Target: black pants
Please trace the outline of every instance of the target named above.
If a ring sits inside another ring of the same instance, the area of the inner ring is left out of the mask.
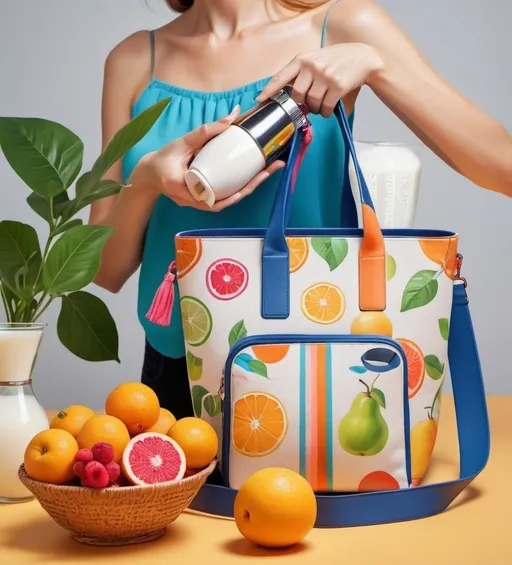
[[[157,394],[161,407],[168,410],[178,419],[194,415],[189,384],[185,357],[175,359],[164,356],[157,351],[146,341],[141,382],[151,388]],[[223,484],[220,472],[217,468],[206,481],[211,484]]]

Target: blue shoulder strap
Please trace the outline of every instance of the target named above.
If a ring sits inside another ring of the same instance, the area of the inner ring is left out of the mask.
[[[456,413],[460,456],[460,479],[395,491],[377,492],[344,495],[340,494],[317,495],[318,512],[315,526],[328,528],[361,526],[403,521],[427,517],[444,511],[486,466],[490,452],[490,431],[484,386],[477,346],[473,329],[465,286],[461,283],[455,283],[448,345],[449,361]],[[190,509],[232,518],[234,501],[237,491],[227,487],[205,484],[191,504]]]

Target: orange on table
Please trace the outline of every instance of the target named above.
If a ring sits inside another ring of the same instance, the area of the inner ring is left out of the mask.
[[[114,461],[119,462],[126,446],[130,440],[130,435],[126,426],[120,419],[110,415],[96,415],[86,422],[79,433],[76,439],[80,449],[86,448],[90,449],[98,442],[106,442],[111,444],[114,449]]]
[[[449,238],[438,238],[420,239],[419,242],[421,248],[424,254],[431,260],[443,268],[444,272],[452,281],[456,271],[458,239],[457,237],[453,237]]]
[[[178,420],[169,430],[167,435],[179,445],[185,454],[187,468],[194,469],[201,469],[207,466],[214,460],[217,455],[218,449],[218,437],[213,427],[206,421],[196,417],[186,417]]]
[[[74,458],[79,448],[77,441],[68,431],[59,429],[49,429],[36,434],[29,443],[24,454],[24,464],[27,474],[32,478],[42,482],[56,484],[64,484],[72,480],[74,477],[73,467],[74,463]]]
[[[247,393],[238,399],[233,405],[232,441],[236,450],[246,456],[257,457],[268,455],[277,449],[287,435],[288,421],[284,406],[274,397],[265,393]]]
[[[160,415],[160,407],[158,398],[155,392],[148,386],[139,382],[128,382],[120,385],[111,391],[106,400],[105,409],[106,413],[119,419],[125,424],[129,432],[132,436],[145,432],[157,423]]]
[[[169,430],[177,421],[173,414],[168,410],[164,408],[160,408],[160,413],[158,421],[150,428],[146,431],[150,432],[166,434]]]
[[[358,486],[358,492],[369,492],[389,490],[396,490],[400,488],[398,481],[390,474],[384,471],[375,471],[366,475],[360,482]]]
[[[329,283],[318,283],[305,290],[302,296],[302,310],[306,318],[316,323],[323,324],[331,324],[341,319],[345,312],[346,308],[346,301],[343,292],[337,287]]]
[[[392,337],[393,329],[392,323],[384,312],[380,311],[363,311],[354,318],[351,327],[351,334],[362,335],[374,334]]]
[[[182,278],[192,270],[200,260],[202,253],[202,243],[201,239],[195,238],[183,237],[177,239],[176,246],[176,270],[178,279]]]
[[[262,362],[266,364],[271,364],[276,363],[282,360],[287,354],[289,350],[290,346],[289,344],[263,344],[261,345],[253,345],[252,350],[256,358]]]
[[[308,258],[309,254],[309,246],[307,238],[286,238],[287,243],[289,250],[289,255],[290,273],[293,273],[299,270],[306,262]]]
[[[317,515],[317,502],[311,485],[299,474],[288,469],[268,467],[256,472],[245,481],[240,488],[235,498],[234,507],[234,516],[236,524],[241,534],[247,539],[261,546],[275,548],[292,546],[303,540],[314,526]]]
[[[424,381],[426,365],[424,355],[422,351],[417,344],[410,340],[403,338],[397,338],[396,340],[401,346],[404,351],[407,360],[408,380],[408,398],[414,397],[421,388]]]
[[[85,423],[87,421],[95,415],[95,412],[91,409],[85,406],[79,405],[71,405],[59,412],[52,420],[50,424],[50,429],[61,429],[67,431],[76,438],[76,437]]]

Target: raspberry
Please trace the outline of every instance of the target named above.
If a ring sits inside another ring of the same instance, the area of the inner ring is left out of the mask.
[[[105,469],[106,469],[109,476],[109,479],[111,483],[115,483],[119,477],[121,473],[120,467],[118,463],[114,462],[110,462],[106,464],[105,465]]]
[[[75,459],[74,457],[75,462],[83,462],[85,463],[93,460],[94,459],[92,451],[89,449],[80,449],[75,455]]]
[[[112,445],[108,443],[104,442],[97,442],[92,448],[92,453],[95,460],[105,465],[110,462],[114,460],[114,450]]]
[[[84,479],[85,473],[85,469],[86,462],[80,461],[79,461],[75,463],[73,467],[73,471],[77,477],[81,478],[79,479]]]
[[[90,461],[85,465],[84,472],[84,478],[81,485],[93,488],[104,488],[108,486],[109,482],[109,475],[103,464],[97,461]]]

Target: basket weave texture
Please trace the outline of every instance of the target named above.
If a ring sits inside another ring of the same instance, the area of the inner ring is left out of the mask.
[[[98,489],[75,486],[64,486],[45,483],[30,478],[22,464],[18,473],[20,480],[33,494],[46,512],[62,527],[69,531],[77,541],[93,545],[123,545],[150,541],[163,535],[167,526],[176,520],[179,516],[190,504],[217,464],[216,459],[208,467],[196,474],[177,482],[163,483],[150,486],[138,486]]]

